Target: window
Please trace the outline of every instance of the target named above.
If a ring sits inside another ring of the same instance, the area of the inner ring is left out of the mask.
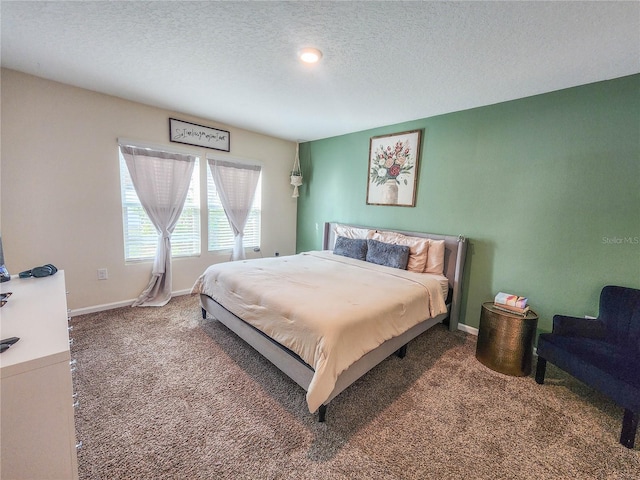
[[[234,239],[233,232],[225,213],[218,195],[210,168],[207,168],[207,187],[208,209],[208,251],[232,250],[234,245]],[[261,182],[262,176],[258,181],[252,207],[244,231],[244,247],[253,249],[260,247],[261,212]]]
[[[123,212],[125,259],[126,262],[153,260],[155,256],[158,239],[158,234],[153,224],[142,207],[134,187],[123,155],[119,152],[120,162],[121,189]],[[199,160],[196,159],[187,197],[179,220],[171,237],[171,245],[172,257],[200,256],[200,201]]]

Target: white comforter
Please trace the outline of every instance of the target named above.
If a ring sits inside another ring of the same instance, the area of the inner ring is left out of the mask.
[[[310,412],[315,412],[330,396],[339,374],[364,355],[390,338],[397,336],[424,320],[446,312],[445,297],[442,286],[447,280],[441,276],[414,273],[340,256],[327,251],[317,251],[284,257],[257,259],[216,264],[209,267],[193,286],[192,293],[205,293],[233,313],[297,354],[316,371],[306,394]]]

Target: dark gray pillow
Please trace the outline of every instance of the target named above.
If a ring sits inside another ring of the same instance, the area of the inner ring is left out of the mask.
[[[409,246],[390,244],[371,239],[367,239],[367,246],[366,261],[372,263],[405,270],[407,266],[410,250]]]
[[[345,237],[337,236],[334,248],[333,253],[336,254],[364,261],[366,260],[367,252],[367,240],[363,239],[352,239]]]

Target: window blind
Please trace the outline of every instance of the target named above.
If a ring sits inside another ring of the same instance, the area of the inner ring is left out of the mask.
[[[234,239],[233,232],[226,215],[216,189],[210,169],[207,169],[207,188],[208,210],[208,251],[217,251],[232,250],[234,245]],[[261,175],[257,185],[252,207],[248,217],[244,232],[244,246],[251,249],[260,247],[261,215],[261,182],[262,178]]]
[[[125,261],[129,262],[153,260],[156,252],[158,237],[156,229],[144,210],[137,195],[123,156],[119,153],[120,167],[124,238]],[[196,159],[187,197],[179,220],[171,237],[172,257],[200,256],[201,247],[200,241],[200,200],[199,159]]]

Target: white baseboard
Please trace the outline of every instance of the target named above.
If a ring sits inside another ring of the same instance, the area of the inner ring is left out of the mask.
[[[122,307],[131,306],[136,299],[128,300],[117,302],[112,303],[74,309],[70,311],[70,316],[72,317],[92,313],[100,312]],[[181,290],[172,292],[172,297],[180,296],[182,295],[189,294],[191,290],[187,289],[188,290]]]
[[[458,323],[458,330],[460,330],[473,335],[477,336],[478,334],[478,328],[472,327],[465,324]]]

